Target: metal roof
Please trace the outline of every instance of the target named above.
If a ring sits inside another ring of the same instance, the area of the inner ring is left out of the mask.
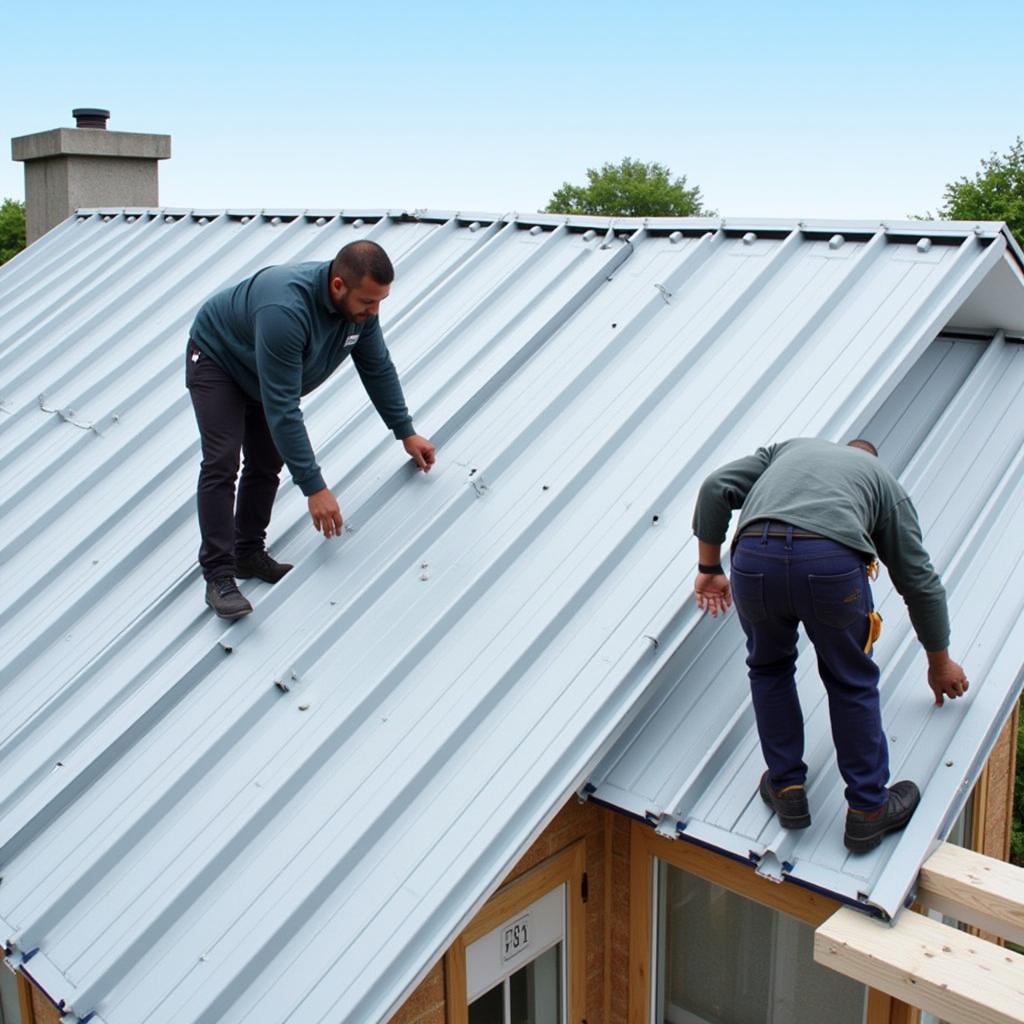
[[[992,329],[1024,331],[1024,282],[1010,237],[999,224],[646,221],[415,211],[81,211],[0,270],[0,765],[0,926],[9,957],[76,1019],[118,1024],[377,1021],[392,1012],[572,792],[592,777],[601,799],[695,829],[697,807],[723,850],[746,828],[784,861],[790,855],[754,819],[750,732],[736,659],[738,627],[699,618],[689,596],[696,554],[688,526],[698,482],[712,466],[771,439],[803,434],[840,438],[874,419],[924,514],[931,550],[951,585],[956,638],[975,684],[970,699],[931,715],[909,690],[911,646],[891,598],[880,594],[887,621],[887,720],[900,722],[895,754],[935,765],[953,744],[957,764],[933,780],[918,818],[940,831],[954,803],[946,780],[969,778],[1010,702],[1022,656],[1010,633],[1024,601],[1012,570],[1022,539],[1001,528],[1020,510],[1021,422],[1005,412],[1024,382],[1021,348]],[[193,507],[199,441],[183,383],[185,334],[197,305],[213,290],[271,263],[328,257],[354,237],[374,237],[390,251],[398,272],[383,324],[419,428],[439,443],[439,464],[428,477],[415,473],[372,411],[354,373],[344,369],[304,403],[318,457],[347,517],[343,540],[325,543],[309,526],[301,493],[282,485],[269,543],[297,568],[275,587],[245,584],[256,614],[228,628],[203,607]],[[907,834],[896,860],[909,870],[929,843]],[[839,892],[854,870],[842,863],[827,877]],[[952,325],[982,340],[934,340]]]

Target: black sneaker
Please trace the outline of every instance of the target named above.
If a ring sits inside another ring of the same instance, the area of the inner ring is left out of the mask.
[[[777,791],[770,786],[768,771],[765,771],[760,780],[759,789],[762,799],[773,809],[782,827],[789,829],[801,829],[809,827],[811,821],[805,787],[801,785],[791,785]]]
[[[289,571],[294,567],[290,564],[276,562],[265,549],[258,552],[241,557],[236,559],[235,577],[245,579],[254,577],[272,584],[276,583]]]
[[[853,852],[866,852],[878,846],[885,834],[900,830],[905,827],[920,802],[920,793],[915,783],[904,779],[890,786],[886,805],[876,811],[868,812],[849,809],[846,818],[844,841],[846,848]]]
[[[233,576],[222,576],[208,582],[206,589],[206,602],[220,618],[231,620],[239,619],[251,613],[253,608],[249,601],[242,595],[237,586]]]

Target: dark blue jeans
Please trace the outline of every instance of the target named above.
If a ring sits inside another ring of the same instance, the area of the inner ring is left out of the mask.
[[[731,581],[734,603],[747,639],[749,678],[758,731],[773,788],[805,783],[803,717],[795,684],[798,626],[801,622],[816,651],[819,672],[826,689],[838,766],[846,785],[846,800],[853,809],[872,810],[886,803],[889,771],[887,743],[882,729],[878,688],[879,669],[864,649],[869,629],[868,613],[874,608],[863,556],[836,542],[821,538],[767,536],[766,524],[760,535],[740,537],[732,556]]]

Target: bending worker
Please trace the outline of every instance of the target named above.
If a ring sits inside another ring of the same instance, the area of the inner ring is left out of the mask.
[[[198,514],[202,540],[199,558],[206,584],[206,601],[221,618],[238,619],[253,610],[236,585],[236,578],[257,578],[276,584],[293,566],[277,562],[265,549],[265,537],[283,463],[306,498],[313,526],[327,538],[339,537],[343,522],[338,502],[324,481],[304,424],[299,397],[317,389],[349,355],[378,413],[422,471],[427,472],[435,462],[435,450],[430,441],[416,434],[378,322],[379,304],[388,296],[395,271],[385,251],[373,241],[356,241],[344,247],[332,261],[299,263],[266,268],[209,298],[197,312],[187,349],[186,380],[201,435],[202,460],[198,486]],[[245,458],[235,502],[235,486],[241,451]]]
[[[905,827],[921,797],[912,780],[889,785],[888,749],[880,718],[879,671],[870,654],[876,625],[869,583],[869,563],[881,558],[907,605],[911,621],[928,659],[928,680],[937,705],[963,695],[969,686],[962,669],[948,655],[949,623],[944,589],[924,549],[916,511],[899,482],[879,461],[873,445],[860,439],[845,446],[805,437],[771,445],[716,470],[701,487],[693,521],[700,552],[695,588],[698,605],[715,616],[735,603],[747,642],[750,687],[761,746],[768,768],[760,780],[760,794],[785,828],[805,828],[811,822],[805,787],[803,718],[795,683],[798,623],[802,623],[817,655],[819,671],[827,692],[833,738],[848,805],[844,839],[847,848],[858,853],[876,847],[885,834]],[[720,550],[735,508],[742,508],[731,561],[731,586],[720,565]]]

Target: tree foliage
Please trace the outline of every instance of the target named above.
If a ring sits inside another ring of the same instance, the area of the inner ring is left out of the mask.
[[[6,197],[0,205],[0,266],[25,248],[26,242],[25,207],[23,202]]]
[[[1015,142],[1005,154],[999,155],[993,151],[988,159],[981,159],[981,168],[972,179],[964,177],[947,185],[944,194],[944,204],[939,211],[939,216],[944,219],[975,220],[1004,220],[1020,242],[1024,245],[1024,137],[1018,136]]]
[[[588,185],[573,185],[567,182],[553,194],[545,212],[571,214],[585,214],[609,216],[713,216],[715,212],[704,208],[700,187],[688,187],[685,175],[673,179],[669,168],[656,162],[647,163],[626,157],[618,164],[606,163],[599,169],[587,169]]]

